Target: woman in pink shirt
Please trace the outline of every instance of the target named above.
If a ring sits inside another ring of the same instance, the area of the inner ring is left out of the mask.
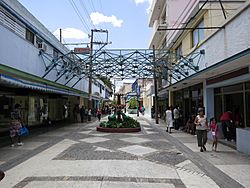
[[[218,136],[218,126],[217,126],[215,118],[211,118],[210,121],[210,131],[211,129],[213,139],[212,150],[214,149],[216,152],[217,148]]]

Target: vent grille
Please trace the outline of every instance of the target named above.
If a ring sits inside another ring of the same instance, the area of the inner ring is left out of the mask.
[[[0,7],[0,24],[1,24],[7,28],[11,30],[15,33],[23,38],[25,38],[25,30],[26,32],[25,26],[12,15],[8,12],[1,6]]]

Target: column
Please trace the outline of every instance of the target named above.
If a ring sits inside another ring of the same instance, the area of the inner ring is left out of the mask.
[[[208,122],[210,118],[214,117],[214,89],[212,88],[207,88],[206,81],[207,80],[203,81],[203,101],[205,109],[205,113],[208,119]]]

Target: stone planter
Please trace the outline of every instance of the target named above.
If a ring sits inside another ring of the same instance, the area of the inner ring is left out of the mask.
[[[125,133],[140,132],[141,130],[141,128],[140,127],[134,128],[108,128],[100,127],[96,127],[96,130],[102,132],[117,133]]]
[[[137,114],[137,109],[130,109],[128,108],[127,110],[128,114]]]

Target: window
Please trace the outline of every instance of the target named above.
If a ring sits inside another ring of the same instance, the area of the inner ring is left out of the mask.
[[[176,60],[177,60],[181,59],[182,53],[182,44],[181,44],[176,48],[175,52],[176,56]]]
[[[53,58],[56,59],[59,57],[59,52],[55,49],[53,49]]]
[[[41,48],[42,48],[42,39],[36,36],[36,47]]]
[[[100,83],[100,93],[102,93],[102,85]]]
[[[250,82],[247,82],[246,85],[246,90],[249,90],[250,88]]]
[[[224,87],[223,86],[223,91],[224,93],[228,92],[231,93],[229,92],[234,92],[243,91],[243,84],[235,84],[237,85],[232,85]]]
[[[26,40],[27,40],[33,44],[34,44],[34,32],[33,34],[30,30],[26,29]]]
[[[202,19],[200,23],[196,26],[196,29],[194,29],[192,33],[193,41],[193,47],[200,43],[205,37],[204,29],[197,29],[198,28],[204,28],[204,20]]]
[[[250,127],[250,115],[249,117],[250,111],[250,92],[247,92],[246,95],[246,104],[245,102],[246,108],[246,118],[247,122],[246,120],[246,126],[249,127]]]

